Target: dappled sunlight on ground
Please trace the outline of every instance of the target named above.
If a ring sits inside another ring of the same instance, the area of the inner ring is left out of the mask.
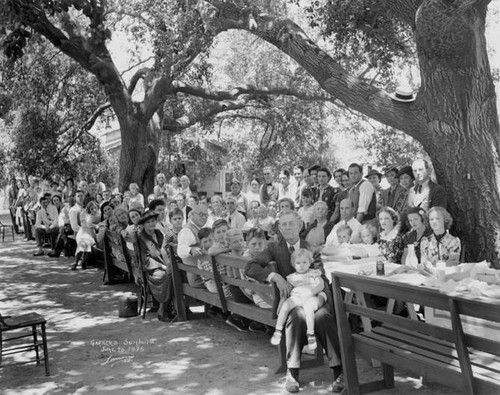
[[[148,313],[145,320],[140,317],[118,318],[118,301],[120,296],[137,292],[134,284],[102,285],[102,271],[96,269],[72,271],[67,270],[73,259],[63,258],[33,257],[34,242],[17,241],[0,243],[0,312],[4,315],[15,315],[34,311],[46,316],[51,376],[44,377],[43,363],[38,366],[34,363],[20,366],[7,365],[12,362],[30,360],[33,354],[20,354],[3,358],[5,363],[0,370],[1,395],[40,394],[120,394],[146,395],[153,394],[201,394],[222,395],[245,394],[263,395],[284,393],[284,375],[274,375],[278,365],[278,349],[270,345],[268,335],[252,333],[240,333],[229,327],[198,314],[191,321],[172,323],[159,322],[154,313]],[[331,370],[325,365],[312,369],[305,369],[300,372],[301,394],[330,394]],[[421,387],[420,380],[400,375],[396,379],[396,389],[376,394],[454,394],[439,386]],[[361,360],[360,376],[364,382],[371,380],[380,373]]]

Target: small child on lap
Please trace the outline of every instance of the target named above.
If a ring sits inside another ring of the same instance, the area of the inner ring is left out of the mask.
[[[271,344],[276,345],[280,344],[284,325],[290,312],[297,307],[301,305],[305,313],[307,336],[309,350],[313,350],[317,348],[314,324],[314,318],[315,312],[326,302],[326,296],[323,291],[324,287],[324,283],[322,279],[320,270],[310,268],[311,263],[314,261],[312,253],[305,249],[301,248],[291,254],[291,263],[296,271],[287,276],[287,281],[294,287],[288,299],[284,301],[279,311],[275,331],[271,339]]]

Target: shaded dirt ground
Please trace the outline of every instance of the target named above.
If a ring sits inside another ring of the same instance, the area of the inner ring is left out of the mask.
[[[118,318],[118,300],[121,295],[135,292],[134,286],[128,284],[109,286],[102,285],[102,272],[95,269],[75,272],[68,270],[71,260],[66,258],[33,257],[35,243],[22,241],[19,235],[15,241],[0,242],[0,312],[4,315],[13,315],[30,312],[37,312],[45,316],[48,322],[47,326],[51,376],[45,378],[43,364],[6,365],[17,360],[27,359],[32,354],[9,356],[5,357],[0,372],[0,394],[229,394],[284,394],[284,374],[273,374],[278,366],[278,352],[269,342],[269,335],[254,333],[239,333],[230,327],[198,314],[188,322],[164,323],[157,320],[155,313],[149,313],[144,321],[141,317]],[[330,370],[325,366],[301,370],[301,394],[330,394]],[[395,389],[378,392],[378,394],[452,394],[456,392],[437,385],[421,386],[418,379],[398,373]],[[378,377],[379,371],[360,359],[360,376],[363,382]]]

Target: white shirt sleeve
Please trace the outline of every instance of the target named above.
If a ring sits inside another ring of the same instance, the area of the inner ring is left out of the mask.
[[[245,217],[240,213],[236,211],[231,215],[231,218],[230,227],[236,229],[243,229],[244,225],[245,225],[246,221]]]
[[[46,220],[46,219],[44,215],[44,211],[43,209],[39,209],[36,214],[35,229],[44,228],[45,228],[44,223]]]
[[[375,190],[372,184],[368,181],[364,182],[362,182],[359,188],[360,198],[359,196],[358,208],[357,212],[360,213],[367,213],[369,205],[375,191]]]
[[[47,212],[48,210],[52,222],[50,226],[50,228],[57,228],[59,225],[59,220],[58,222],[59,215],[57,211],[57,208],[53,205],[49,205],[47,209]]]
[[[78,223],[78,217],[80,212],[75,206],[69,210],[69,218],[71,227],[75,234],[80,230],[80,226]]]
[[[342,221],[338,223],[334,226],[329,234],[326,239],[325,244],[325,245],[330,246],[337,245],[339,244],[337,234],[336,232],[339,227],[344,224],[344,223],[343,219]]]
[[[178,240],[177,253],[180,258],[184,259],[190,256],[190,250],[192,246],[196,245],[197,241],[196,238],[191,230],[187,228],[183,228],[178,235]]]

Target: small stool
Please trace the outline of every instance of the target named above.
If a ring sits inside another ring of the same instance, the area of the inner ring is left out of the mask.
[[[0,314],[0,367],[3,355],[9,355],[34,350],[36,354],[36,363],[40,365],[40,358],[39,347],[42,347],[44,355],[45,373],[46,376],[50,376],[49,365],[48,351],[46,333],[45,327],[46,321],[44,317],[36,313],[31,313],[13,317],[2,317]],[[9,341],[25,338],[25,337],[33,336],[33,343],[13,346],[3,349],[3,343]],[[3,338],[3,334],[4,332],[17,330],[31,327],[31,333],[26,333],[7,338]],[[38,339],[38,335],[40,335],[42,340],[41,343]]]

